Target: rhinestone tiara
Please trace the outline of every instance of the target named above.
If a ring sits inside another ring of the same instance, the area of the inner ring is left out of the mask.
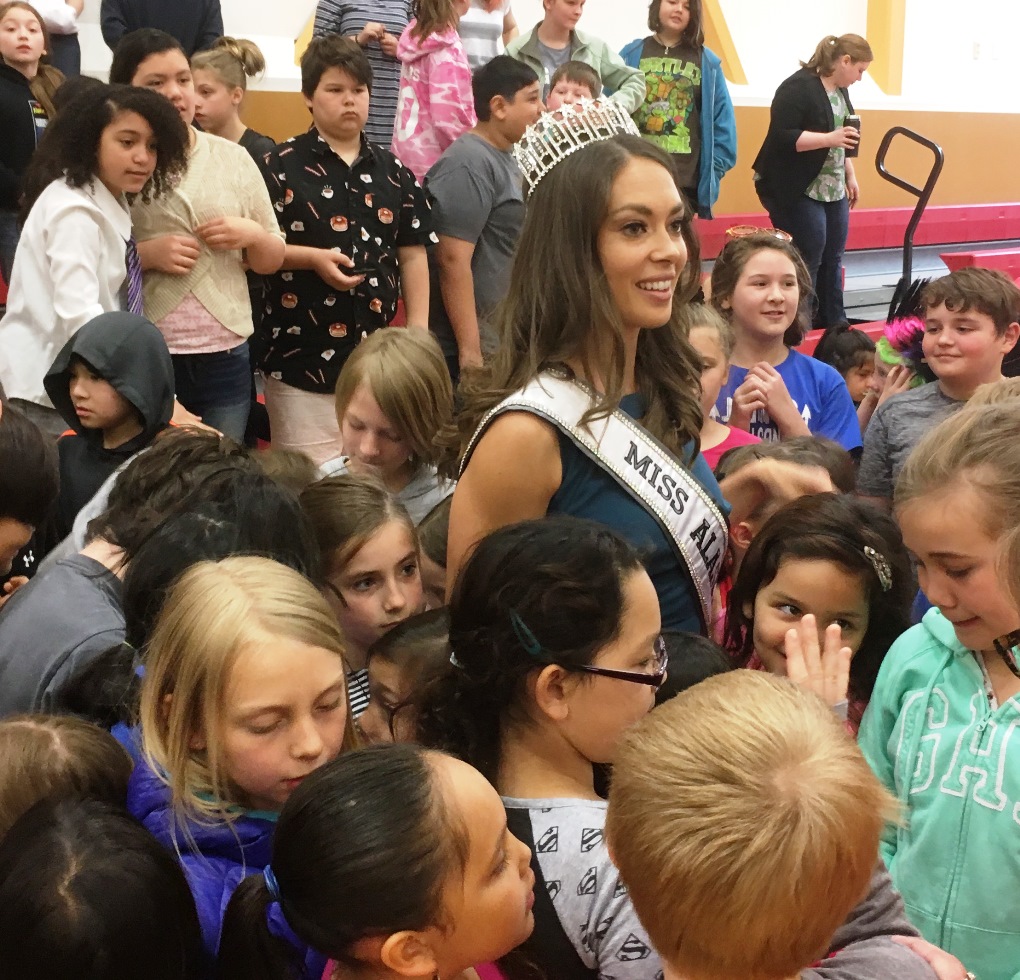
[[[544,113],[533,125],[529,126],[524,136],[513,148],[513,154],[525,178],[529,198],[540,181],[561,162],[574,153],[592,144],[624,134],[640,136],[640,132],[628,113],[614,100],[601,98],[594,100],[581,99],[578,103],[565,104],[559,109]]]

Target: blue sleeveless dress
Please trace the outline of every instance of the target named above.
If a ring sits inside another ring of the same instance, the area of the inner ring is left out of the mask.
[[[704,633],[698,595],[688,570],[678,561],[675,551],[655,518],[620,486],[611,474],[594,462],[565,435],[557,429],[562,467],[562,482],[549,504],[548,513],[560,513],[593,520],[612,528],[633,545],[641,555],[658,595],[663,629]],[[729,514],[729,507],[707,463],[699,453],[690,469],[691,473],[710,495],[725,516]],[[644,416],[643,396],[636,393],[623,397],[620,408],[636,421]]]

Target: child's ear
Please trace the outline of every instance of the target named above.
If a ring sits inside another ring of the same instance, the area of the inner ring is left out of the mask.
[[[189,740],[189,750],[198,752],[205,751],[207,746],[204,734],[197,732],[192,734]],[[164,720],[168,718],[172,707],[174,697],[172,693],[168,693],[163,697],[161,709]]]
[[[1004,354],[1012,351],[1020,337],[1020,323],[1012,322],[1007,327],[1003,336],[1004,346]]]
[[[746,552],[753,540],[755,531],[751,523],[745,520],[737,523],[731,530],[730,535],[732,543],[742,552]]]
[[[500,120],[506,118],[507,107],[508,103],[505,97],[501,95],[496,95],[491,99],[489,104],[490,108],[490,117]]]
[[[375,956],[369,956],[367,962],[378,961],[388,970],[402,977],[418,977],[431,978],[437,975],[438,965],[436,957],[424,934],[412,931],[404,931],[385,937],[371,937],[355,944],[355,955],[361,961],[367,959],[360,954],[360,947],[364,944],[376,945]]]
[[[569,716],[569,694],[572,687],[568,682],[569,674],[563,667],[554,664],[545,667],[529,684],[535,701],[539,711],[553,721],[563,721]]]

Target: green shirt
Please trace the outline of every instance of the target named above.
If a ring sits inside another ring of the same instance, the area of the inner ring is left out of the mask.
[[[818,175],[804,192],[809,198],[822,202],[835,202],[843,199],[846,195],[845,152],[844,147],[832,147],[829,151],[824,164]],[[837,89],[827,94],[833,111],[835,130],[844,126],[848,111],[841,90]]]
[[[639,66],[645,77],[647,88],[646,101],[633,116],[643,137],[672,155],[683,186],[697,188],[700,157],[701,56],[699,52],[682,46],[666,48],[652,36],[645,40]]]

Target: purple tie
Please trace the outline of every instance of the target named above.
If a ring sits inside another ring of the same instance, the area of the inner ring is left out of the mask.
[[[127,299],[128,311],[137,315],[143,315],[142,284],[142,269],[134,237],[132,235],[126,243],[127,291]]]

